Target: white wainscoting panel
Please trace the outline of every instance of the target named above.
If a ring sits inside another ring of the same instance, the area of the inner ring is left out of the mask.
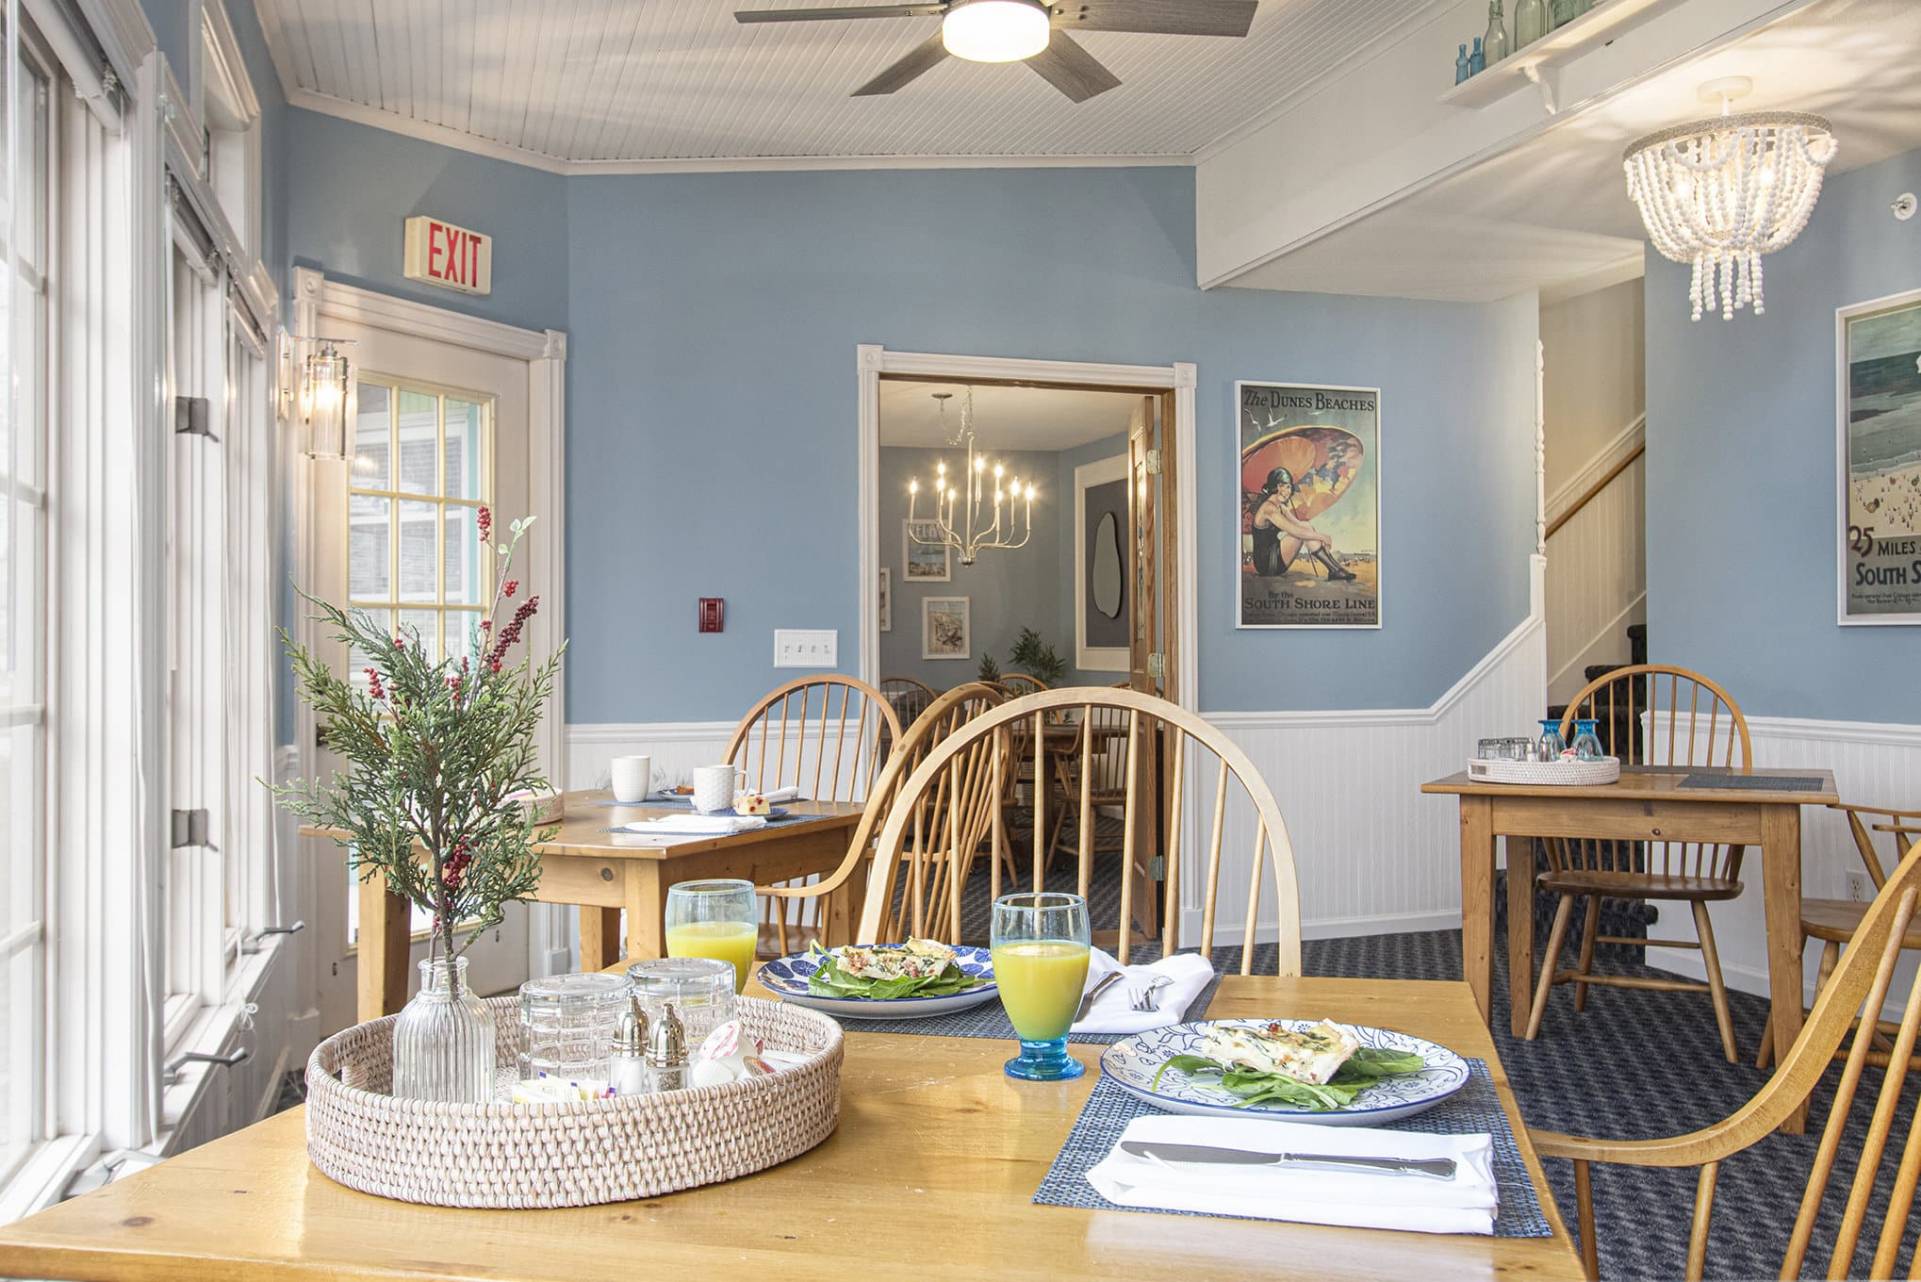
[[[1757,768],[1825,768],[1834,772],[1840,797],[1850,803],[1921,810],[1921,725],[1839,722],[1769,717],[1749,717]],[[1743,867],[1744,893],[1739,899],[1710,906],[1725,979],[1731,988],[1758,994],[1768,993],[1762,869],[1757,850],[1747,852]],[[1812,898],[1847,898],[1846,873],[1862,867],[1844,816],[1825,807],[1803,807],[1803,895]],[[1651,949],[1649,964],[1698,978],[1704,975],[1699,954],[1688,950]],[[1669,905],[1669,929],[1692,933],[1686,906]],[[1810,998],[1820,950],[1810,946],[1804,960]],[[1890,994],[1906,993],[1912,970],[1903,970]]]
[[[735,721],[704,722],[608,723],[569,724],[566,731],[569,787],[580,789],[604,789],[610,785],[610,763],[615,756],[641,754],[652,756],[656,787],[690,782],[693,768],[719,762]]]
[[[1203,714],[1239,742],[1268,782],[1284,814],[1296,860],[1304,933],[1311,938],[1459,927],[1460,921],[1458,803],[1452,798],[1420,794],[1423,782],[1463,769],[1480,736],[1530,733],[1544,712],[1546,649],[1540,608],[1542,558],[1534,557],[1534,611],[1429,708],[1314,712],[1227,712]],[[1253,837],[1250,815],[1241,814],[1242,831],[1229,824],[1217,921],[1236,938],[1245,909],[1245,884]],[[1191,834],[1183,838],[1183,934],[1198,940],[1204,871],[1199,844]],[[1183,805],[1186,815],[1202,813],[1191,795]]]

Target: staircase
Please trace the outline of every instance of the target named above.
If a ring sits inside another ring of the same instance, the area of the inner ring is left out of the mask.
[[[1631,701],[1617,693],[1610,720],[1608,703],[1604,700],[1595,712],[1603,724],[1596,728],[1604,748],[1615,755],[1628,755],[1637,760],[1641,759],[1641,729],[1637,712],[1646,708],[1645,679],[1635,679]],[[1647,626],[1638,622],[1624,629],[1630,641],[1630,665],[1647,663]],[[1587,666],[1584,671],[1585,679],[1592,682],[1626,665],[1599,664]],[[1568,709],[1566,704],[1548,706],[1547,716],[1557,719],[1564,718]],[[1631,745],[1631,752],[1624,754],[1616,750],[1616,744]]]

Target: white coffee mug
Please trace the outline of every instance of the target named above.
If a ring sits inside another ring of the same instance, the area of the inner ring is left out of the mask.
[[[744,772],[732,765],[721,764],[698,767],[693,770],[693,806],[696,811],[706,814],[718,813],[732,808],[737,788],[744,786]]]
[[[650,755],[629,755],[614,757],[611,764],[611,786],[616,801],[625,804],[634,804],[646,801],[650,789],[652,769]]]

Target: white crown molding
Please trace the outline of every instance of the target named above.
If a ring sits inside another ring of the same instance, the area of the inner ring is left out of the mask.
[[[563,176],[815,171],[830,170],[895,170],[1007,168],[1099,168],[1192,166],[1193,157],[1186,154],[1105,155],[936,155],[737,157],[575,161],[515,146],[299,88],[289,88],[291,68],[283,64],[279,50],[282,40],[275,31],[267,36],[289,105],[427,142]]]
[[[1559,520],[1587,491],[1590,487],[1623,463],[1645,445],[1646,414],[1639,414],[1596,452],[1592,458],[1551,493],[1546,500],[1546,520],[1550,525]]]

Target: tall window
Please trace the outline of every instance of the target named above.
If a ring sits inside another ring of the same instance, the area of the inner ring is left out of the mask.
[[[44,1092],[39,1077],[46,1036],[44,985],[46,958],[46,683],[48,498],[46,484],[48,452],[46,370],[48,314],[48,79],[23,48],[21,74],[7,87],[13,119],[11,147],[0,153],[0,162],[10,161],[15,214],[0,253],[10,267],[0,297],[6,320],[0,387],[0,1181],[5,1178],[27,1146],[42,1136]]]
[[[365,375],[357,383],[356,443],[349,496],[349,596],[352,607],[366,611],[387,628],[416,632],[431,655],[460,657],[473,654],[477,627],[491,588],[491,563],[478,542],[477,514],[491,492],[492,398]],[[365,666],[356,656],[354,672]]]

